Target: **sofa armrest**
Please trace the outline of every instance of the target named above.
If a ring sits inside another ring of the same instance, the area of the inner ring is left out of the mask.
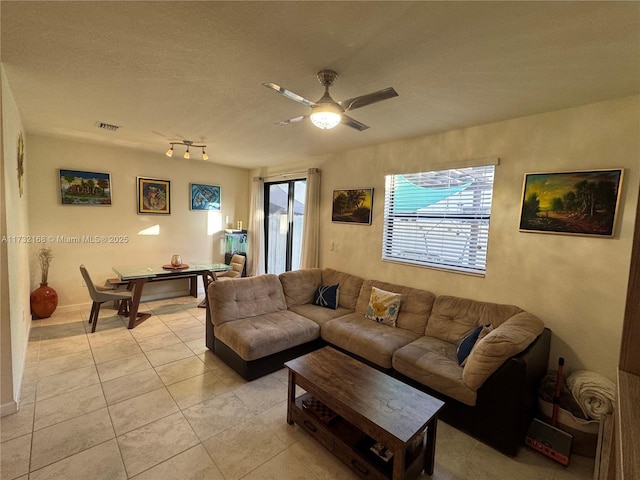
[[[476,392],[488,378],[492,374],[510,358],[525,350],[544,330],[544,324],[539,318],[528,312],[522,311],[499,325],[483,338],[476,343],[468,357],[462,373],[462,380],[464,384]]]
[[[522,443],[528,427],[537,410],[537,390],[542,379],[547,372],[551,332],[545,327],[541,334],[522,352],[510,358],[490,376],[477,391],[476,410],[472,430],[479,436],[509,455],[516,455],[518,446]]]

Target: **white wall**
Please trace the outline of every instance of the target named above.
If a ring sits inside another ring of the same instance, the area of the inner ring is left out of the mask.
[[[299,169],[304,165],[322,168],[321,223],[321,266],[335,268],[358,275],[430,290],[437,294],[447,294],[500,303],[514,304],[539,316],[553,332],[550,366],[556,365],[558,356],[565,356],[567,371],[585,368],[614,379],[619,353],[640,172],[640,96],[623,99],[406,140],[297,162],[291,169]],[[467,160],[500,156],[500,165],[496,168],[486,276],[482,278],[381,261],[383,216],[384,176],[388,173],[421,171],[459,166]],[[625,167],[620,213],[615,238],[608,239],[518,232],[518,226],[524,173]],[[332,189],[374,187],[373,221],[371,226],[330,223]],[[269,175],[269,168],[259,173]],[[337,247],[330,251],[332,241]]]
[[[86,288],[82,286],[79,265],[85,264],[97,284],[116,276],[111,268],[116,265],[169,264],[172,254],[180,254],[185,263],[224,262],[223,235],[227,215],[230,222],[248,221],[249,174],[247,170],[216,165],[210,161],[186,160],[180,156],[166,157],[163,150],[153,153],[87,143],[81,143],[39,136],[29,136],[30,162],[29,193],[29,234],[48,238],[46,246],[53,248],[54,257],[49,274],[49,285],[56,289],[59,297],[59,308],[90,302]],[[111,173],[112,206],[88,206],[62,205],[60,197],[59,168]],[[137,214],[137,180],[138,176],[170,181],[171,215]],[[190,182],[221,186],[221,213],[190,210]],[[143,291],[143,299],[160,295],[165,296],[185,294],[189,283],[172,281],[148,284]],[[125,236],[129,239],[124,243],[63,243],[57,238],[84,236]],[[32,261],[31,272],[31,287],[37,287],[40,278],[39,267]],[[161,229],[159,235],[139,235],[140,231],[156,225]],[[39,245],[33,244],[31,253],[34,258]]]
[[[2,379],[0,385],[1,396],[0,403],[0,414],[8,414],[16,409],[19,398],[31,322],[29,302],[29,245],[5,240],[2,246],[1,322],[0,329],[2,339],[1,343]],[[2,235],[9,237],[28,233],[28,222],[27,183],[29,166],[28,153],[28,143],[23,135],[25,143],[24,162],[25,166],[23,195],[19,193],[17,170],[17,147],[19,134],[24,131],[19,113],[3,69],[0,70],[2,87],[2,155],[3,183],[0,207],[4,218]]]

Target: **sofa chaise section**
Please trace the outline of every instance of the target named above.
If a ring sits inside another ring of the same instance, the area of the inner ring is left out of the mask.
[[[207,322],[207,346],[245,379],[250,380],[279,369],[285,361],[318,348],[319,344],[320,328],[317,323],[287,309],[281,283],[276,275],[269,274],[255,277],[236,278],[223,282],[213,282],[209,285],[207,293],[211,320]]]
[[[393,371],[395,376],[445,401],[445,406],[441,414],[442,419],[509,455],[515,455],[524,438],[528,426],[535,413],[536,390],[547,369],[550,339],[550,332],[537,317],[517,307],[448,296],[439,296],[436,301],[424,335],[396,352],[393,358]],[[476,342],[466,360],[460,365],[457,353],[458,343],[477,327],[482,327],[486,334]]]

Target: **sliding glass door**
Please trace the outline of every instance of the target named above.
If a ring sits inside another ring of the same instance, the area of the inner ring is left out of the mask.
[[[306,180],[291,180],[281,182],[265,183],[265,205],[268,206],[265,221],[265,227],[266,259],[267,263],[266,268],[267,273],[279,274],[287,271],[299,269],[300,265],[302,232],[305,206]]]

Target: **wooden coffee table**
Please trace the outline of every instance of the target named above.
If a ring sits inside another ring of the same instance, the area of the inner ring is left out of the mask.
[[[438,411],[445,405],[442,401],[401,382],[330,347],[326,347],[285,363],[289,370],[287,423],[299,425],[361,477],[365,478],[401,480],[414,479],[424,470],[429,475],[433,474]],[[307,392],[296,398],[296,384]]]

